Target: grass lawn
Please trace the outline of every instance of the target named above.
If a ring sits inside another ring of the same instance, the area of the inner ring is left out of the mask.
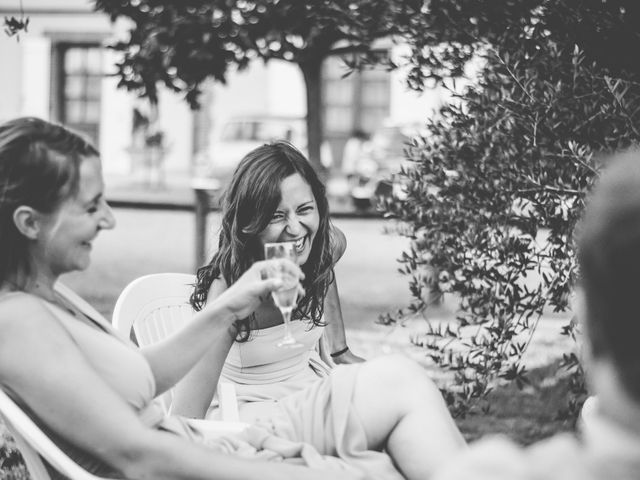
[[[560,431],[571,430],[571,426],[556,419],[556,415],[560,409],[564,407],[567,391],[567,380],[561,377],[550,383],[543,379],[557,370],[557,365],[553,364],[530,372],[533,386],[520,390],[514,385],[497,388],[489,396],[492,411],[487,415],[473,415],[463,419],[457,419],[457,423],[467,440],[471,442],[486,435],[498,434],[508,436],[523,445],[528,445],[534,442],[548,437]]]

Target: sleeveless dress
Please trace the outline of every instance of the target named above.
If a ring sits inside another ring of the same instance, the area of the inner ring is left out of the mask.
[[[236,390],[240,420],[267,429],[277,436],[293,441],[300,441],[313,445],[321,454],[337,457],[367,472],[372,479],[403,479],[385,452],[367,450],[366,433],[352,404],[352,397],[359,368],[358,364],[337,366],[332,369],[319,356],[316,347],[324,329],[305,321],[295,320],[290,323],[290,330],[295,339],[305,346],[300,348],[281,348],[276,345],[284,334],[284,324],[252,331],[249,340],[245,342],[234,342],[221,372],[221,379],[233,383]],[[207,418],[217,418],[217,404],[215,399],[207,414]]]
[[[269,409],[268,422],[259,422],[274,434],[302,446],[297,461],[312,467],[334,468],[342,470],[355,468],[368,472],[367,478],[386,480],[402,479],[387,455],[380,452],[367,451],[364,431],[350,405],[350,397],[358,368],[345,368],[343,375],[331,375],[332,383],[324,385],[314,381],[308,388],[284,397],[281,401],[270,403],[277,408]],[[29,294],[18,292],[2,295],[0,302],[19,295],[38,299],[66,330],[88,362],[110,387],[134,409],[143,423],[151,428],[167,431],[226,453],[233,453],[233,449],[215,432],[212,438],[203,421],[192,421],[176,416],[165,416],[161,403],[154,400],[156,389],[154,376],[146,359],[134,344],[122,336],[92,307],[65,287],[61,286],[55,289],[84,315],[76,316],[59,306]],[[76,462],[92,473],[104,477],[123,478],[120,473],[53,432],[9,389],[8,394],[20,405],[54,442]],[[53,479],[63,478],[53,469],[49,469]],[[330,409],[336,410],[339,415],[324,415]],[[331,395],[334,389],[341,395]]]
[[[296,348],[281,348],[276,345],[284,336],[284,324],[252,331],[249,340],[245,342],[234,342],[228,354],[221,373],[221,379],[234,384],[240,409],[244,403],[251,402],[276,400],[307,386],[319,378],[328,376],[331,369],[320,357],[316,349],[323,332],[324,327],[297,320],[290,323],[290,329],[293,336],[304,347]],[[212,404],[212,413],[216,405]]]

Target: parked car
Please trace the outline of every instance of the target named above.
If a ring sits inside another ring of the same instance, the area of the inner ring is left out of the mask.
[[[286,140],[290,142],[307,155],[307,144],[306,121],[304,117],[263,115],[251,115],[231,118],[224,123],[218,134],[212,141],[210,147],[196,155],[196,177],[213,179],[219,182],[222,189],[226,188],[232,175],[242,158],[251,150],[266,143],[276,140]],[[331,163],[329,148],[325,143],[322,150],[322,161]]]
[[[367,209],[376,204],[380,197],[390,197],[401,198],[405,195],[402,179],[398,174],[402,166],[407,162],[404,151],[411,139],[421,131],[417,124],[403,124],[386,122],[373,133],[366,147],[361,150],[361,156],[355,163],[354,173],[349,177],[350,196],[355,207],[359,209]]]
[[[196,155],[196,176],[217,179],[224,188],[228,182],[233,172],[242,158],[251,150],[263,144],[271,141],[283,139],[289,141],[300,148],[307,145],[305,118],[280,116],[255,115],[231,118],[225,122],[211,142],[210,146]]]

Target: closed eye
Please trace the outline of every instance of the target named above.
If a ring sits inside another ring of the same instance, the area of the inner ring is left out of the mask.
[[[313,205],[304,205],[298,209],[298,212],[303,213],[304,213],[315,210]]]
[[[92,214],[93,214],[97,213],[103,203],[106,205],[106,203],[105,199],[102,194],[98,194],[87,204],[86,209],[87,213]]]
[[[99,203],[94,201],[89,205],[87,207],[86,212],[90,214],[94,214],[98,211],[99,207]]]
[[[270,222],[272,223],[277,222],[283,219],[284,218],[284,214],[280,212],[277,212],[273,214],[273,215]]]

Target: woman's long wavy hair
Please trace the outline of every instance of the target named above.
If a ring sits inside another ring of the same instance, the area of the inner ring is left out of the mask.
[[[79,186],[79,172],[82,159],[91,156],[98,156],[97,150],[84,138],[60,125],[53,124],[34,117],[24,117],[9,121],[0,125],[0,285],[15,280],[16,275],[26,278],[30,273],[29,241],[18,231],[13,219],[13,215],[17,207],[25,205],[44,213],[51,213],[66,199],[76,194]]]
[[[190,300],[194,310],[201,310],[205,304],[212,281],[222,278],[231,286],[255,261],[265,258],[258,235],[268,226],[281,200],[280,185],[285,178],[298,173],[310,186],[318,208],[319,226],[312,245],[309,257],[303,266],[305,295],[298,304],[293,314],[294,319],[309,318],[314,325],[322,325],[323,303],[329,286],[333,279],[333,260],[331,242],[329,211],[325,188],[305,156],[289,142],[277,141],[256,148],[245,156],[236,169],[223,199],[222,223],[219,238],[219,248],[208,264],[198,269],[196,284]],[[236,323],[238,341],[245,341],[250,337],[252,316]]]

